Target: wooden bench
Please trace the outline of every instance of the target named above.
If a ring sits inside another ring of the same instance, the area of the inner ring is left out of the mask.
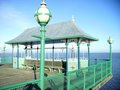
[[[52,61],[45,61],[45,68],[49,69],[50,73],[52,71],[52,67],[53,65]]]
[[[45,68],[49,70],[51,72],[53,69],[58,70],[59,74],[61,71],[62,70],[64,70],[62,61],[45,61]],[[40,61],[38,60],[31,60],[27,59],[23,62],[25,63],[21,65],[23,65],[25,69],[30,68],[30,69],[33,68],[34,64],[37,68],[40,68]]]
[[[38,60],[34,60],[34,65],[38,68],[40,68],[40,61]]]
[[[33,68],[34,64],[38,69],[40,65],[39,66],[39,61],[35,60],[31,60],[27,59],[25,61],[24,59],[24,64],[22,64],[23,68],[27,69],[30,68],[30,69]]]
[[[31,60],[24,60],[24,64],[22,64],[25,69],[30,68],[34,67],[33,66],[33,61]]]
[[[45,61],[45,68],[48,68],[50,72],[54,69],[58,70],[59,74],[61,71],[61,70],[65,69],[61,66],[63,66],[61,61],[52,61],[54,62],[50,61]]]
[[[53,64],[53,69],[57,69],[60,74],[61,70],[64,70],[63,66],[61,61],[54,61]]]

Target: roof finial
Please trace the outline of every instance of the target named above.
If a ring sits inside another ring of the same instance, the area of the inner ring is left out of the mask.
[[[75,22],[75,19],[73,15],[72,17],[72,21]]]
[[[42,5],[46,5],[45,0],[42,0],[41,6]]]

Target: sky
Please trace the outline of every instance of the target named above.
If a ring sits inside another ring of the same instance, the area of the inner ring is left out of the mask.
[[[109,52],[109,46],[107,42],[109,36],[111,36],[113,39],[113,52],[120,52],[120,7],[120,1],[118,0],[46,0],[47,6],[50,10],[52,14],[52,18],[49,24],[53,24],[53,23],[66,21],[71,20],[73,16],[78,27],[81,29],[85,32],[94,37],[99,39],[99,41],[91,43],[90,49],[91,47],[91,52]],[[35,21],[34,16],[35,12],[38,7],[40,7],[41,0],[0,0],[0,50],[2,50],[4,43],[14,38],[24,31],[25,29],[33,27],[39,26],[37,22]],[[10,48],[10,46],[6,45],[7,48]]]

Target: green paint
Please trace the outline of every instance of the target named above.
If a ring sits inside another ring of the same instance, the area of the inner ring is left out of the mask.
[[[16,84],[5,86],[0,86],[0,90],[16,90],[18,88],[23,87],[28,84],[32,84],[30,83],[34,84],[39,82],[41,80],[31,80],[31,81],[19,83],[20,84]]]
[[[67,39],[66,40],[66,44],[65,42],[66,48],[66,74],[68,71],[68,47],[69,43]]]
[[[78,49],[78,69],[80,69],[80,42],[79,38],[77,43]]]
[[[101,82],[103,80],[102,75],[102,63],[100,64],[101,66]]]
[[[54,44],[53,42],[52,54],[52,62],[53,60],[52,65],[53,67],[54,57]]]
[[[19,69],[19,45],[17,43],[17,69]]]
[[[78,39],[78,38],[91,40],[92,41],[98,41],[98,39],[86,36],[80,35],[77,35],[73,36],[65,36],[56,38],[52,38],[46,37],[46,40],[59,40],[72,39]],[[37,36],[33,35],[33,37],[40,38],[41,38],[41,36]]]
[[[87,44],[88,48],[88,66],[90,66],[90,43]]]
[[[80,75],[82,76],[78,77],[74,76],[77,74],[75,73],[79,71],[77,70],[68,72],[66,77],[65,75],[64,77],[64,74],[58,74],[53,76],[49,76],[43,79],[48,81],[46,82],[49,82],[51,80],[57,80],[57,79],[61,80],[59,83],[59,81],[55,82],[56,86],[57,85],[59,84],[64,86],[64,83],[66,82],[65,77],[67,78],[67,90],[75,90],[77,88],[84,87],[80,90],[88,90],[96,85],[101,82],[101,78],[96,78],[100,75],[102,74],[100,73],[104,73],[105,69],[104,69],[105,67],[108,71],[108,68],[110,71],[111,67],[109,66],[110,62],[111,61],[104,61],[104,62],[96,64],[97,65],[92,65],[88,67],[84,68],[80,68]],[[0,90],[4,90],[11,89],[9,90],[18,89],[21,87],[25,87],[24,86],[30,83],[34,83],[39,84],[40,80],[38,79],[39,80],[28,81],[30,82],[25,82],[17,84],[5,86],[1,86],[0,89]],[[103,74],[102,76],[102,80],[106,78],[106,76],[105,78],[106,74]],[[107,77],[111,75],[109,71],[108,73],[107,71]],[[52,88],[54,87],[50,87],[48,84],[48,83],[43,84],[46,85],[47,87],[47,85],[51,88]],[[97,68],[99,68],[102,70],[97,70]],[[95,76],[91,76],[92,73]],[[63,82],[61,82],[63,79],[65,81]],[[78,81],[74,81],[74,79],[76,80]],[[90,82],[90,83],[88,82],[89,80]],[[94,74],[93,72],[94,69]],[[64,88],[60,89],[61,90]],[[107,62],[107,66],[106,64]],[[103,71],[102,69],[103,67]],[[42,90],[44,90],[43,88]],[[59,87],[58,88],[59,90]]]
[[[13,67],[13,63],[14,51],[14,45],[12,43],[12,65]]]
[[[45,53],[45,26],[41,26],[41,34],[39,35],[43,36],[41,38],[41,44],[40,47],[41,45],[40,56],[40,86],[41,90],[44,90],[44,67]]]
[[[6,49],[5,45],[3,48],[4,56],[3,55],[4,59],[5,60],[3,60],[5,64],[6,62],[5,55]]]
[[[94,86],[95,86],[96,74],[96,66],[94,64],[93,68],[94,66]]]
[[[112,74],[112,44],[108,44],[110,45],[110,51],[109,55],[110,61],[111,71],[110,69],[111,76]]]
[[[98,39],[91,37],[81,35],[77,35],[75,36],[66,36],[55,38],[51,38],[47,37],[44,39],[49,40],[59,40],[72,39],[79,39],[77,38],[86,39],[92,41],[98,41]],[[18,40],[16,41],[10,42],[6,42],[6,44],[17,44],[15,43],[24,44],[27,42],[27,43],[34,42],[39,42],[39,40]],[[39,38],[41,38],[41,34],[40,36],[33,35],[32,37]],[[45,25],[45,23],[41,24],[44,25]]]
[[[38,49],[39,49],[37,45],[37,61],[38,59]]]
[[[71,88],[70,83],[70,73],[67,73],[67,90],[70,90],[70,86]]]
[[[84,75],[83,78],[84,83],[83,90],[87,89],[86,88],[86,76],[84,71],[83,74]]]

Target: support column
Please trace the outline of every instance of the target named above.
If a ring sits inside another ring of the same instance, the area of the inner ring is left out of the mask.
[[[25,50],[25,59],[27,56],[27,45],[26,43]]]
[[[66,44],[65,42],[66,48],[66,69],[65,74],[67,77],[67,90],[69,90],[70,86],[70,75],[68,73],[68,47],[69,43],[67,38],[66,40]]]
[[[66,40],[66,44],[65,42],[66,48],[66,74],[68,71],[68,47],[69,43],[67,39]]]
[[[78,69],[80,69],[80,42],[79,38],[77,43],[78,49]]]
[[[53,67],[54,57],[54,45],[53,43],[52,52],[52,65]]]
[[[13,67],[13,63],[14,55],[14,45],[12,43],[12,65]]]
[[[33,57],[32,46],[32,42],[31,45],[31,59]]]
[[[6,64],[7,63],[6,60],[5,50],[6,52],[6,46],[3,47],[4,57],[3,55],[4,59],[3,63]]]
[[[37,45],[37,61],[38,59],[38,51],[39,47]]]
[[[19,69],[19,45],[17,43],[17,69]]]
[[[88,47],[88,66],[90,66],[90,43],[89,41],[87,45]]]

